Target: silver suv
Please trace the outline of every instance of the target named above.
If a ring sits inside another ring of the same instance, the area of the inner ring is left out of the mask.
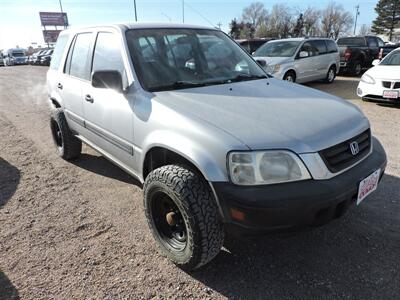
[[[87,28],[62,32],[58,40],[47,76],[49,98],[54,107],[50,121],[52,135],[60,156],[68,161],[79,157],[83,142],[94,148],[114,163],[143,183],[145,216],[162,253],[182,268],[193,269],[204,265],[217,255],[223,244],[224,232],[249,234],[308,225],[319,225],[341,216],[353,202],[358,204],[376,188],[386,166],[385,152],[378,140],[372,136],[368,120],[358,108],[349,102],[312,89],[271,78],[242,48],[222,32],[211,28],[168,24],[126,24],[113,26]]]
[[[270,73],[276,78],[294,82],[302,83],[319,80],[324,80],[328,83],[332,83],[340,69],[340,57],[338,47],[334,40],[326,38],[293,38],[271,41],[260,47],[253,55],[258,62]]]

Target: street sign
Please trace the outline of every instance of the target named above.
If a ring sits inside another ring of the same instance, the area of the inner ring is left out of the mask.
[[[52,12],[39,12],[40,17],[42,26],[68,26],[68,20],[67,15],[66,13]]]
[[[62,30],[43,30],[43,35],[45,43],[56,43],[59,35],[61,31]]]

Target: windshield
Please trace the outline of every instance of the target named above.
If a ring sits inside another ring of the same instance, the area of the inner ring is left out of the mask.
[[[365,38],[361,37],[351,37],[347,38],[342,38],[338,39],[337,44],[340,46],[358,46],[363,47],[361,46],[366,46],[366,43]]]
[[[12,56],[15,57],[22,57],[26,55],[22,52],[12,52]]]
[[[388,55],[381,61],[380,65],[384,65],[399,66],[400,64],[400,51],[394,51]]]
[[[254,54],[254,56],[263,57],[290,57],[294,55],[297,49],[301,42],[299,41],[275,41],[273,42],[269,42],[260,47]]]
[[[266,73],[257,64],[243,49],[223,33],[216,30],[194,29],[136,29],[127,31],[126,36],[131,57],[140,81],[144,89],[151,91],[157,91],[179,89],[200,86],[229,83],[234,81],[253,80],[267,77]]]

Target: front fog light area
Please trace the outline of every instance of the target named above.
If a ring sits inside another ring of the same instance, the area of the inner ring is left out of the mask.
[[[234,152],[229,154],[229,166],[231,179],[233,183],[240,185],[255,185],[281,183],[286,182],[310,179],[310,175],[304,164],[297,155],[289,151],[277,150],[275,151],[236,152]]]

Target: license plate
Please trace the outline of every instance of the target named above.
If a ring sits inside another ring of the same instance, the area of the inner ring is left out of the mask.
[[[369,195],[377,189],[381,170],[379,169],[373,173],[360,182],[358,191],[357,204],[358,205]]]
[[[397,91],[388,90],[383,92],[383,97],[386,98],[393,99],[397,99],[399,96],[399,92]]]

